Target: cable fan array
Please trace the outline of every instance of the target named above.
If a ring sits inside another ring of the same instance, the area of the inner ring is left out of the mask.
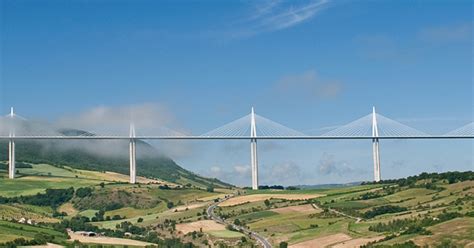
[[[307,136],[300,132],[290,128],[266,118],[259,115],[255,114],[256,132],[256,137],[290,137]],[[201,137],[249,137],[251,129],[251,119],[253,115],[249,114],[245,116],[222,126],[201,135]]]
[[[85,137],[90,136],[113,137],[130,137],[130,124],[124,123],[120,125],[104,125],[92,128],[86,131],[75,129],[61,129],[47,123],[28,120],[12,112],[8,115],[0,118],[0,137],[7,137],[14,136],[19,137],[23,136],[32,138],[37,137],[49,136],[60,137]],[[373,117],[375,115],[379,137],[430,137],[429,134],[406,125],[377,113],[371,113],[345,125],[339,127],[320,135],[320,137],[373,137]],[[236,120],[198,136],[195,136],[160,125],[153,126],[149,124],[146,126],[135,125],[135,137],[177,137],[223,138],[228,137],[250,137],[252,114],[248,114]],[[255,119],[256,137],[293,137],[297,138],[312,137],[316,138],[319,136],[310,136],[257,114],[253,114]],[[462,127],[454,130],[443,135],[438,135],[435,137],[474,137],[474,121]]]
[[[444,135],[447,136],[474,136],[474,122],[472,122],[460,128],[454,130]]]
[[[372,131],[373,127],[373,115],[372,113],[365,116],[350,123],[323,134],[320,136],[347,137],[373,137]],[[413,128],[391,119],[379,114],[375,114],[377,125],[379,137],[387,136],[392,137],[402,137],[425,136],[430,136],[423,132]]]
[[[0,136],[7,136],[5,137],[14,136],[27,136],[31,137],[52,136],[61,136],[63,135],[50,125],[46,123],[37,121],[31,121],[27,119],[12,112],[8,115],[0,118]]]

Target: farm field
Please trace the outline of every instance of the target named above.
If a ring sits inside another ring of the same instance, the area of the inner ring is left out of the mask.
[[[32,240],[38,237],[37,233],[54,231],[54,236],[61,237],[54,242],[64,244],[68,242],[65,235],[50,229],[32,226],[29,232],[30,226],[17,222],[22,219],[37,223],[43,223],[51,225],[65,221],[79,220],[78,218],[86,218],[90,227],[85,229],[106,228],[119,231],[116,225],[127,222],[141,228],[157,225],[166,221],[182,222],[182,220],[193,221],[201,219],[207,205],[216,198],[223,197],[228,190],[216,188],[216,192],[209,192],[196,185],[190,184],[194,181],[187,181],[188,187],[177,184],[155,179],[138,178],[138,184],[134,185],[128,184],[128,175],[109,172],[100,172],[74,169],[67,167],[58,167],[45,164],[31,164],[31,168],[20,168],[15,180],[0,179],[0,197],[10,198],[21,196],[37,205],[36,197],[46,193],[48,189],[56,189],[66,193],[70,186],[74,187],[75,194],[68,196],[63,196],[71,199],[54,199],[62,203],[49,206],[47,205],[42,206],[20,203],[0,203],[0,218],[7,221],[0,223],[0,243],[10,242],[16,239]],[[114,244],[118,245],[126,243],[130,246],[143,246],[147,243],[133,243],[136,242],[127,238],[125,243],[120,239],[103,237],[95,239],[81,236],[73,236],[81,242],[108,245]],[[220,236],[233,236],[223,228],[214,231],[224,231]],[[165,230],[165,236],[172,238],[172,234]],[[0,177],[6,177],[5,172],[1,171]],[[41,201],[48,202],[49,198],[41,198]],[[237,232],[234,236],[242,235]],[[83,193],[79,194],[81,188]]]
[[[315,198],[323,196],[322,194],[306,194],[291,192],[287,192],[285,193],[280,193],[264,194],[266,193],[259,194],[255,194],[257,193],[247,195],[239,196],[235,197],[220,204],[219,205],[223,207],[237,205],[249,202],[256,202],[263,201],[267,199],[276,198],[274,199],[296,200],[303,200]]]
[[[353,247],[375,242],[374,245],[394,245],[412,241],[421,247],[425,245],[432,246],[440,245],[448,240],[459,247],[474,243],[474,181],[470,180],[451,183],[440,179],[432,180],[421,180],[409,185],[390,183],[373,184],[334,189],[300,190],[283,191],[275,190],[248,191],[249,195],[239,196],[221,204],[217,210],[221,217],[229,219],[235,223],[240,223],[263,235],[276,247],[283,242],[289,243],[289,247]],[[285,194],[306,196],[312,194],[319,197],[281,197]],[[398,226],[392,227],[394,221],[399,221]],[[273,195],[278,197],[268,197]]]
[[[290,247],[354,247],[365,245],[372,247],[379,245],[390,246],[410,242],[414,245],[434,247],[449,244],[461,247],[473,245],[474,223],[474,181],[469,179],[447,181],[434,174],[432,179],[415,179],[411,181],[392,181],[331,189],[253,190],[243,189],[199,188],[199,184],[195,185],[165,184],[156,179],[142,181],[134,186],[120,181],[128,176],[105,173],[103,180],[99,178],[104,173],[51,166],[42,164],[23,169],[18,180],[0,180],[1,194],[0,215],[3,220],[0,224],[0,244],[22,238],[29,242],[39,239],[38,233],[49,233],[54,237],[49,243],[67,244],[76,239],[83,243],[102,245],[113,245],[144,246],[149,242],[172,242],[234,246],[257,245],[256,241],[249,238],[247,234],[207,218],[206,209],[218,199],[229,198],[218,204],[214,212],[229,223],[245,227],[263,236],[276,248],[285,242]],[[73,235],[71,240],[67,240],[65,226],[77,231],[103,232],[104,236],[96,238]],[[18,223],[21,218],[42,224],[36,226]]]

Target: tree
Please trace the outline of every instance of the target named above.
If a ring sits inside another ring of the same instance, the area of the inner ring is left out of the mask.
[[[206,190],[208,191],[206,192],[214,192],[214,188],[213,185],[209,185],[211,186],[208,186]]]
[[[279,247],[280,248],[287,248],[288,247],[288,243],[286,242],[280,242]]]
[[[76,196],[80,198],[82,198],[92,195],[92,188],[88,187],[84,187],[86,188],[78,188],[76,191]]]
[[[141,218],[138,218],[137,222],[139,223],[143,222],[143,218],[139,217]]]
[[[235,225],[240,226],[242,224],[240,220],[239,219],[235,219],[234,222]]]
[[[271,203],[268,199],[265,199],[264,204],[268,207],[270,207]]]

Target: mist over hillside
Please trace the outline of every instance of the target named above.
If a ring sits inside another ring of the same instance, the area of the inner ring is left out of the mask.
[[[52,164],[58,166],[69,166],[73,168],[90,170],[115,172],[125,174],[129,173],[129,140],[18,140],[16,143],[16,160],[20,162]],[[137,141],[137,175],[152,178],[158,178],[172,182],[179,182],[180,179],[185,178],[199,183],[205,185],[217,184],[223,186],[231,186],[217,179],[210,179],[202,177],[177,165],[171,158],[159,152],[151,145],[143,141]],[[86,131],[74,129],[61,129],[57,131],[62,135],[71,136],[93,136],[94,134]],[[8,145],[7,141],[0,141],[0,160],[4,161],[8,160]]]

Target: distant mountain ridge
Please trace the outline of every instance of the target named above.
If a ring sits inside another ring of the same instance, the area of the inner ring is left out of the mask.
[[[18,140],[16,143],[16,158],[18,162],[37,163],[44,163],[59,166],[68,166],[78,169],[115,172],[123,174],[129,174],[129,140],[115,140],[111,141],[103,140]],[[178,183],[190,180],[202,185],[207,186],[213,185],[223,187],[233,186],[217,179],[211,179],[200,176],[177,165],[173,160],[166,156],[161,154],[151,145],[143,141],[137,141],[137,175],[142,176],[161,179],[172,182]],[[62,129],[58,132],[68,136],[93,136],[94,134],[86,131],[73,129]],[[0,141],[0,161],[4,161],[8,160],[8,146],[7,141]],[[101,153],[101,150],[106,150],[106,152]]]

